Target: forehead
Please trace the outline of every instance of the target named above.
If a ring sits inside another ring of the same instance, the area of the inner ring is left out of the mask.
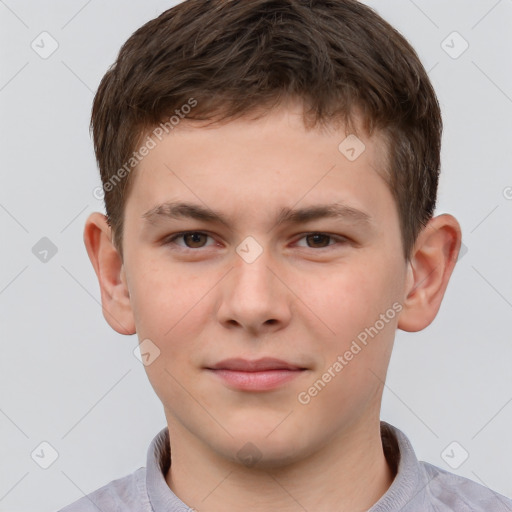
[[[356,136],[337,126],[305,128],[301,110],[287,107],[274,110],[260,119],[244,118],[219,123],[185,120],[160,139],[135,169],[132,184],[133,200],[138,203],[139,215],[150,220],[161,214],[177,212],[178,199],[183,198],[189,205],[204,206],[202,213],[196,215],[207,216],[206,210],[216,210],[217,220],[222,221],[221,210],[243,205],[245,211],[270,210],[278,217],[294,215],[296,219],[312,214],[304,210],[291,212],[291,205],[303,207],[316,205],[342,203],[346,213],[365,210],[361,202],[377,205],[376,196],[386,192],[387,148],[383,137],[378,133]],[[213,199],[216,203],[216,209],[210,204]]]

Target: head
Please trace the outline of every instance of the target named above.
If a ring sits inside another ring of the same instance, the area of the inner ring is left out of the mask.
[[[421,330],[436,316],[459,250],[461,229],[451,215],[434,217],[439,170],[442,123],[438,102],[425,70],[408,42],[371,9],[353,0],[254,0],[250,2],[188,0],[140,27],[123,46],[116,61],[104,77],[95,96],[91,120],[96,154],[105,193],[106,216],[93,213],[86,225],[85,242],[100,282],[105,317],[116,331],[148,340],[156,357],[146,368],[150,381],[163,403],[169,424],[231,459],[248,440],[261,448],[263,465],[307,455],[364,418],[378,419],[382,389],[396,329]],[[250,359],[276,357],[303,368],[293,380],[272,390],[253,392],[229,386],[210,369],[221,360],[235,357]],[[184,230],[198,233],[177,238]],[[289,411],[295,411],[286,422],[280,423]]]

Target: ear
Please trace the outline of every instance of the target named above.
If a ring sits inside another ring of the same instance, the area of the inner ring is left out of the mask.
[[[84,242],[90,259],[93,266],[99,282],[101,293],[103,315],[111,327],[118,332],[125,335],[136,334],[135,325],[123,263],[119,254],[112,242],[112,230],[108,224],[106,216],[98,212],[94,212],[87,219],[84,231]]]
[[[397,327],[405,331],[415,332],[424,329],[433,321],[438,311],[459,253],[462,238],[460,226],[456,219],[451,215],[443,214],[432,219],[419,234],[408,264],[405,296]]]

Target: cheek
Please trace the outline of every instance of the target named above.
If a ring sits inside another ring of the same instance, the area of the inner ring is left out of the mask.
[[[161,262],[157,264],[148,259],[134,268],[143,269],[134,273],[130,288],[131,302],[138,334],[140,338],[153,338],[161,343],[175,337],[182,325],[188,323],[195,313],[194,308],[200,299],[201,291],[193,277],[188,277],[178,270],[170,267]]]
[[[390,274],[390,266],[373,266],[352,267],[346,272],[336,272],[330,280],[327,292],[319,287],[310,289],[321,317],[336,334],[330,333],[323,338],[323,361],[316,378],[329,383],[321,393],[323,397],[314,401],[321,410],[321,402],[332,405],[317,413],[336,419],[341,403],[347,412],[362,409],[378,396],[391,353],[398,314],[396,287]]]
[[[381,255],[366,264],[356,265],[347,265],[346,269],[338,269],[323,286],[310,286],[309,295],[319,316],[330,329],[323,338],[323,352],[321,373],[328,371],[337,374],[323,399],[336,405],[340,399],[350,404],[354,394],[369,400],[379,388],[380,382],[376,376],[384,377],[391,353],[400,305],[397,301],[398,293],[399,270],[395,262],[395,267]],[[352,405],[356,408],[357,400]],[[392,271],[396,267],[396,274]]]
[[[192,359],[195,353],[200,353],[200,341],[204,323],[200,300],[204,293],[198,286],[193,286],[190,279],[175,270],[168,268],[163,272],[161,264],[158,269],[147,265],[145,271],[140,273],[133,282],[132,305],[134,312],[137,333],[140,342],[148,339],[157,346],[158,356],[144,369],[155,392],[165,404],[186,401],[186,394],[180,385],[192,377]]]
[[[356,336],[361,330],[375,322],[383,312],[392,306],[396,296],[394,281],[389,275],[389,268],[380,268],[375,265],[348,265],[329,270],[329,274],[324,280],[311,276],[305,281],[305,285],[302,289],[302,300],[319,319],[330,329],[325,331],[327,340],[330,334],[333,340],[347,340]]]

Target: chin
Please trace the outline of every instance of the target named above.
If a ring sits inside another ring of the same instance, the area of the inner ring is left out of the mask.
[[[272,429],[259,430],[248,428],[250,429],[242,429],[238,432],[229,431],[234,435],[234,439],[230,439],[229,446],[220,447],[221,454],[225,457],[248,468],[267,470],[281,468],[294,463],[306,457],[315,450],[313,446],[303,446],[301,441],[296,434],[284,430],[278,433],[276,429],[269,435]]]

